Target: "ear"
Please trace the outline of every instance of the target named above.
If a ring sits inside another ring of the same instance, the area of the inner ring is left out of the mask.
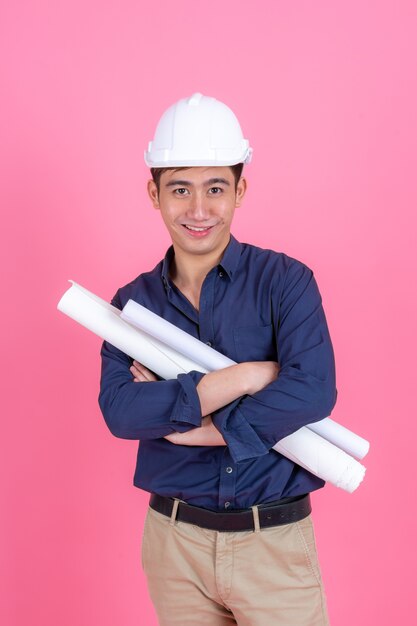
[[[155,209],[159,210],[160,206],[159,203],[158,190],[156,184],[153,179],[149,179],[147,184],[147,188],[148,194],[151,200],[152,204]]]
[[[247,182],[245,178],[241,177],[238,182],[236,189],[236,195],[235,206],[238,207],[241,205],[243,199],[246,192],[247,186]]]

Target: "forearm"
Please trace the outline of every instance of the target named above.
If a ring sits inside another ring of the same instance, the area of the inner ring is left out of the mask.
[[[265,454],[280,440],[308,424],[322,419],[330,414],[336,401],[337,395],[335,383],[335,372],[332,351],[323,354],[319,375],[293,366],[284,366],[280,371],[278,378],[265,388],[252,395],[247,395],[213,414],[213,422],[223,436],[235,461],[244,460]]]
[[[215,411],[223,407],[249,392],[250,386],[250,382],[248,379],[248,370],[245,363],[242,363],[217,371],[206,374],[197,385],[197,393],[200,401],[201,411],[203,416],[209,415]]]
[[[269,361],[263,362],[247,362],[205,375],[198,384],[196,390],[200,400],[203,415],[241,399],[245,394],[254,393],[262,389],[277,377],[279,369],[278,363]],[[202,421],[201,426],[187,432],[168,435],[166,439],[178,445],[199,445],[203,446],[226,445],[226,441],[213,423],[211,416],[208,414]]]
[[[280,440],[308,424],[322,419],[330,414],[335,404],[337,395],[335,384],[334,370],[330,368],[326,379],[318,379],[310,374],[291,368],[282,368],[278,379],[256,394],[245,396],[239,400],[228,414],[228,407],[217,412],[214,417],[214,421],[221,431],[233,429],[232,425],[234,412],[240,421],[244,420],[265,444],[269,448]]]
[[[134,382],[129,368],[131,364],[130,359],[124,354],[105,342],[102,349],[102,369],[99,402],[106,423],[113,435],[128,439],[156,439],[176,431],[181,432],[200,426],[201,422],[201,411],[196,386],[203,375],[196,372],[180,375],[177,379],[165,381],[141,382]]]

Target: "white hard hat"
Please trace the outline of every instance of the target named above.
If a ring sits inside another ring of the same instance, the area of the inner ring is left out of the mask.
[[[244,139],[240,125],[235,115],[231,109],[221,102],[212,97],[205,96],[200,93],[195,93],[190,97],[179,101],[166,110],[159,121],[153,141],[149,142],[148,150],[144,154],[147,167],[156,168],[194,166],[227,166],[239,163],[249,163],[252,155],[252,150],[247,139]]]

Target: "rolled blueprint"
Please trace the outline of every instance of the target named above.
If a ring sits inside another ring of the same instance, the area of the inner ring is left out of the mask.
[[[58,309],[100,337],[131,357],[141,362],[148,368],[163,378],[168,379],[176,378],[179,373],[186,373],[196,368],[192,361],[124,321],[120,316],[121,311],[71,280],[72,286],[65,293],[58,304]],[[198,371],[203,371],[200,366]]]
[[[155,338],[204,367],[209,371],[221,369],[237,363],[220,353],[138,303],[130,299],[124,307],[120,317]],[[348,454],[360,459],[364,458],[370,448],[368,441],[329,418],[325,418],[319,421],[305,426]]]
[[[209,371],[213,371],[224,368],[229,366],[236,365],[236,362],[207,345],[158,315],[136,302],[130,299],[123,308],[121,315],[122,318],[152,336],[194,361],[199,363]]]
[[[176,378],[178,374],[194,370],[207,373],[207,369],[176,351],[165,344],[121,319],[121,311],[74,282],[70,281],[72,285],[58,303],[58,309],[100,337],[138,361],[163,378]],[[364,477],[365,469],[360,463],[320,436],[304,427],[280,441],[274,446],[275,450],[320,478],[351,493],[358,487]]]
[[[304,426],[298,431],[286,437],[273,446],[273,449],[315,475],[350,493],[354,491],[363,480],[366,468],[353,458],[325,439]]]
[[[328,417],[316,422],[308,424],[308,429],[319,435],[339,448],[348,454],[353,456],[360,460],[366,456],[369,450],[370,444],[367,440],[356,434],[340,424]]]

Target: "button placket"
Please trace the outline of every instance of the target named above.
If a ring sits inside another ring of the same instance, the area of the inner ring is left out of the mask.
[[[214,336],[213,317],[215,274],[212,270],[206,277],[203,283],[200,298],[199,324],[200,326],[200,340],[212,347]]]
[[[223,456],[221,460],[220,480],[219,489],[219,507],[226,509],[233,506],[235,500],[237,472],[227,447],[223,452]]]

